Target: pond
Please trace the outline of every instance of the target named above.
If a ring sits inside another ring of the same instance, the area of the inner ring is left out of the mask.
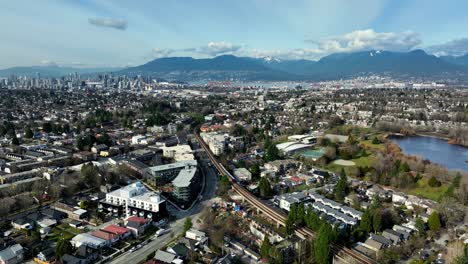
[[[461,170],[468,171],[468,148],[462,146],[449,144],[446,140],[432,137],[420,136],[408,136],[404,137],[400,136],[392,136],[388,138],[397,144],[398,144],[405,154],[410,155],[416,155],[435,163],[442,165],[451,170]]]

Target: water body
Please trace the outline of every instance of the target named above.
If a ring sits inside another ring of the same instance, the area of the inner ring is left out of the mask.
[[[468,152],[468,148],[462,146],[449,144],[444,140],[436,138],[423,136],[406,136],[408,137],[391,136],[390,139],[399,145],[405,154],[412,155],[416,155],[435,163],[442,165],[452,170],[461,170],[468,171]]]

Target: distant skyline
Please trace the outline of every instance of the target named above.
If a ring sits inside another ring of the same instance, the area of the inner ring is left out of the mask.
[[[332,53],[376,49],[396,51],[407,51],[420,48],[437,55],[462,55],[468,53],[468,17],[466,13],[468,2],[451,0],[310,0],[283,1],[253,0],[166,1],[144,0],[133,1],[115,0],[59,0],[35,1],[17,0],[13,1],[1,0],[0,19],[1,26],[0,57],[0,69],[15,66],[29,66],[54,65],[78,67],[118,67],[139,65],[155,58],[174,56],[211,57],[224,54],[233,54],[239,56],[264,57],[269,56],[282,59],[317,59]]]

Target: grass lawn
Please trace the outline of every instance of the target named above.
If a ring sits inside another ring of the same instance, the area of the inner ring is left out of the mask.
[[[363,148],[368,149],[372,151],[383,151],[384,149],[384,144],[372,144],[372,139],[368,140],[365,140],[360,142]]]
[[[369,156],[363,156],[359,158],[349,160],[354,162],[356,164],[353,166],[343,166],[332,162],[324,168],[328,170],[336,173],[340,173],[343,167],[348,176],[356,175],[356,168],[359,167],[371,167],[375,159],[372,155],[367,155]]]
[[[52,229],[48,236],[48,239],[52,241],[57,241],[62,237],[62,233],[64,239],[68,240],[72,239],[75,235],[75,234],[70,233],[66,231],[64,231],[56,227],[54,228],[52,228]]]
[[[443,184],[439,187],[430,187],[428,184],[428,178],[422,178],[416,183],[416,187],[408,191],[409,194],[415,195],[429,199],[436,201],[439,201],[443,196],[447,190],[449,186],[447,184]]]
[[[363,156],[359,158],[355,159],[351,159],[351,161],[355,162],[356,166],[359,167],[371,167],[375,161],[375,158],[371,155],[367,155],[369,156]]]

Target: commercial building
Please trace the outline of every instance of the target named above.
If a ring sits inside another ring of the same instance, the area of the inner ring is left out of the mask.
[[[106,194],[106,198],[100,201],[100,208],[104,209],[105,212],[110,212],[119,216],[124,215],[128,217],[137,215],[143,218],[146,218],[155,221],[159,220],[166,215],[166,202],[159,194],[150,191],[140,182],[136,182]]]
[[[169,164],[162,165],[150,167],[146,170],[145,177],[152,185],[156,186],[160,186],[169,183],[177,177],[181,170],[186,169],[196,168],[198,164],[196,160],[184,160],[186,161],[181,161]]]
[[[182,203],[187,203],[193,200],[198,194],[202,185],[199,182],[198,172],[196,167],[191,167],[193,168],[184,169],[179,172],[177,177],[172,181],[173,188],[173,195],[175,199]]]

